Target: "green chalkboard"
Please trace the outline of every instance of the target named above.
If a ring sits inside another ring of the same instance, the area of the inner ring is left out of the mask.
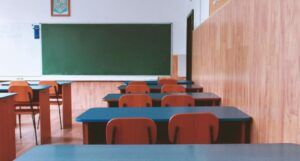
[[[171,65],[171,24],[42,24],[42,66],[43,75],[170,75]]]

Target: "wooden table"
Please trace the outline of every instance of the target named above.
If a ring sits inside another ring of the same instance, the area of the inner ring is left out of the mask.
[[[31,87],[33,91],[33,98],[35,102],[39,102],[40,108],[40,136],[41,144],[45,144],[50,143],[51,139],[51,132],[50,115],[50,111],[49,94],[49,90],[50,86],[42,85],[32,85]],[[0,93],[4,93],[9,91],[8,90],[9,86],[0,86]]]
[[[185,85],[189,85],[193,84],[193,81],[185,80],[179,80],[178,79],[177,84]],[[149,85],[158,85],[158,80],[151,80],[149,81],[144,81]],[[130,84],[128,83],[133,81],[131,81],[124,81],[124,84],[126,85]]]
[[[186,88],[186,92],[194,93],[197,92],[203,92],[203,87],[195,85],[190,84],[188,85],[181,85],[184,86]],[[148,85],[150,89],[150,92],[153,93],[161,93],[161,90],[162,86],[158,85]],[[121,91],[119,92],[124,94],[125,92],[126,94],[125,90],[127,86],[128,85],[121,85],[117,88]]]
[[[293,144],[246,144],[242,145],[51,145],[35,147],[19,157],[16,161],[90,161],[299,161],[300,155],[300,146]]]
[[[62,94],[63,112],[63,128],[65,129],[72,128],[72,108],[71,85],[72,82],[70,81],[57,81],[58,87],[59,87],[58,90],[59,94]],[[39,84],[39,82],[37,81],[28,81],[28,83],[32,86],[40,85]],[[2,82],[4,83],[0,83],[3,86],[9,86],[10,82]]]
[[[252,118],[246,114],[234,107],[175,107],[177,108],[167,107],[162,108],[156,107],[150,108],[93,108],[88,110],[76,118],[76,121],[83,124],[83,132],[84,144],[106,144],[105,135],[106,126],[107,122],[114,118],[131,117],[142,117],[149,118],[155,121],[157,125],[157,143],[162,144],[169,144],[168,135],[168,122],[171,117],[175,114],[184,113],[190,113],[209,112],[215,114],[219,118],[220,122],[220,127],[219,132],[218,143],[249,143],[250,141],[251,126]]]
[[[197,106],[219,106],[221,103],[221,98],[215,94],[211,93],[185,93],[191,95],[195,100],[196,107]],[[118,107],[119,98],[125,94],[108,94],[102,99],[107,102],[108,102],[108,106],[111,107]],[[160,93],[149,93],[151,94],[147,94],[151,97],[153,101],[153,106],[160,107],[161,105],[161,101],[164,96],[168,95],[170,94]]]
[[[16,94],[10,93],[0,93],[0,160],[3,161],[11,161],[15,159],[16,155],[16,150],[15,131],[15,119],[14,104],[14,100],[13,96]]]

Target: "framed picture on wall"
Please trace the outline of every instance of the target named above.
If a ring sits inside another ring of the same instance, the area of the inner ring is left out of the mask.
[[[70,4],[70,0],[51,0],[51,16],[69,16],[71,15]]]

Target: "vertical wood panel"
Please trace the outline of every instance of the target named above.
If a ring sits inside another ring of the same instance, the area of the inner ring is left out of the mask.
[[[211,15],[219,9],[229,1],[230,0],[210,0],[210,15]]]
[[[300,44],[300,1],[296,0],[231,0],[227,5],[212,16],[194,32],[193,49],[193,77],[195,82],[204,86],[206,91],[215,92],[223,98],[223,104],[236,106],[245,112],[253,116],[254,120],[252,137],[254,143],[283,142],[300,143],[300,110],[298,110],[300,102]]]
[[[178,79],[178,63],[179,59],[178,55],[172,55],[172,66],[171,70],[172,68],[172,73],[171,74],[172,78]]]
[[[73,82],[72,85],[72,108],[75,109],[88,109],[92,107],[107,107],[107,103],[101,99],[107,94],[110,93],[120,93],[120,92],[117,87],[124,83],[120,82],[101,82],[97,81],[99,82]]]

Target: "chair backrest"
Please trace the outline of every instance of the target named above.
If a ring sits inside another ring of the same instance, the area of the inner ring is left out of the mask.
[[[180,85],[170,84],[165,84],[167,85],[163,85],[161,89],[161,93],[185,93],[186,91],[185,87],[184,87]]]
[[[106,140],[107,144],[155,144],[156,142],[157,132],[157,128],[155,123],[153,120],[146,118],[118,118],[110,120],[107,124],[106,129]]]
[[[149,95],[145,94],[125,94],[121,96],[119,100],[119,107],[152,107],[152,99]]]
[[[139,93],[141,94],[150,93],[150,87],[149,89],[148,85],[128,85],[125,90],[126,93],[131,93],[135,94]]]
[[[127,84],[129,85],[146,85],[148,84],[144,81],[132,81]]]
[[[58,89],[59,87],[56,81],[41,81],[40,80],[39,85],[50,85],[51,87],[49,89],[49,94],[54,95],[58,94]]]
[[[169,121],[168,129],[169,133],[169,140],[171,143],[182,144],[208,144],[216,142],[217,138],[218,138],[219,128],[219,121],[217,117],[213,114],[211,113],[191,113],[189,114],[179,114],[172,116],[170,120]]]
[[[26,81],[20,80],[16,80],[18,81],[12,81],[10,82],[10,86],[29,86],[29,83]]]
[[[18,103],[22,102],[27,103],[31,101],[32,101],[33,96],[33,92],[30,86],[14,85],[10,85],[9,90],[7,90],[11,93],[15,93],[18,95],[14,96],[14,97],[15,102],[19,102]]]
[[[168,78],[162,78],[158,80],[158,84],[162,86],[168,84],[177,84],[177,80],[176,79]]]
[[[163,107],[174,107],[187,106],[191,107],[195,106],[195,101],[193,97],[189,95],[185,94],[170,94],[172,95],[167,95],[162,98],[161,105]]]

